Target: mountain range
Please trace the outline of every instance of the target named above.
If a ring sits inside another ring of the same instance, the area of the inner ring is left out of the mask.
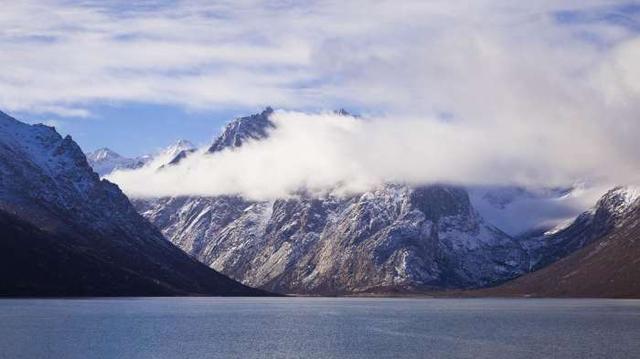
[[[595,243],[611,233],[626,214],[638,206],[633,189],[617,188],[604,195],[594,208],[559,226],[529,220],[529,230],[510,235],[482,217],[488,205],[494,211],[508,211],[513,203],[524,199],[545,200],[557,203],[580,189],[574,186],[535,190],[513,187],[483,189],[441,185],[416,186],[388,183],[366,192],[348,196],[316,195],[301,192],[289,198],[266,201],[251,201],[238,196],[183,196],[133,199],[134,205],[141,214],[160,229],[169,240],[201,262],[247,285],[283,293],[332,295],[384,292],[429,292],[435,290],[462,288],[468,289],[497,286],[517,277],[528,278],[530,274]],[[276,126],[270,118],[274,110],[267,108],[263,112],[231,121],[205,152],[204,156],[214,156],[221,151],[237,149],[247,142],[264,140]],[[178,163],[190,153],[182,153],[171,160],[172,165]],[[476,205],[484,206],[481,214]]]
[[[347,195],[317,194],[301,190],[286,198],[256,201],[236,195],[212,196],[182,196],[128,199],[115,184],[100,178],[116,171],[149,168],[161,172],[165,166],[179,166],[188,156],[217,156],[220,152],[237,150],[247,143],[266,139],[278,126],[270,119],[274,109],[268,108],[260,113],[232,120],[205,150],[199,151],[184,139],[164,150],[132,159],[105,148],[84,155],[70,136],[62,137],[50,126],[24,124],[0,112],[0,213],[1,253],[0,296],[223,295],[266,295],[266,291],[310,295],[340,295],[449,292],[463,289],[467,295],[640,297],[637,279],[639,264],[640,191],[630,187],[616,187],[605,194],[591,209],[560,225],[536,218],[524,218],[521,225],[502,230],[499,216],[528,200],[558,203],[582,190],[577,185],[548,189],[529,189],[518,187],[467,188],[442,184],[412,186],[400,183],[383,183],[367,191]],[[336,115],[352,116],[344,110]],[[527,216],[526,210],[516,216]]]
[[[132,158],[125,157],[108,148],[101,148],[92,152],[86,153],[85,155],[89,164],[98,175],[103,176],[118,170],[127,170],[136,169],[142,167],[156,159],[172,159],[180,158],[196,148],[191,142],[184,140],[178,140],[176,143],[155,153]]]

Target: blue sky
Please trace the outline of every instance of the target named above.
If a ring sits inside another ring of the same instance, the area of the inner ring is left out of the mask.
[[[514,2],[494,0],[464,1],[328,1],[245,1],[146,1],[133,4],[123,1],[25,1],[6,4],[0,14],[0,63],[5,70],[0,76],[0,109],[28,122],[46,122],[73,136],[87,152],[105,146],[130,156],[151,152],[183,137],[199,144],[209,143],[225,122],[237,116],[254,113],[269,105],[279,108],[313,111],[345,108],[358,113],[435,117],[445,113],[448,120],[486,119],[507,115],[484,105],[517,89],[517,85],[540,77],[519,94],[522,99],[538,97],[551,82],[568,81],[573,76],[632,61],[634,43],[639,29],[640,3],[607,0]],[[629,84],[613,83],[607,86],[608,96],[626,97]],[[491,75],[485,70],[501,62],[507,70]],[[625,59],[612,58],[625,51]]]
[[[20,119],[28,122],[35,123],[43,122],[53,126],[63,135],[71,134],[75,141],[87,152],[103,147],[108,147],[123,155],[132,157],[153,152],[158,149],[165,147],[181,139],[186,139],[197,145],[209,144],[228,120],[249,112],[257,112],[258,108],[210,110],[193,111],[176,105],[135,104],[109,105],[105,104],[88,106],[92,114],[90,118],[67,117],[54,114],[36,114],[25,112],[14,114]]]

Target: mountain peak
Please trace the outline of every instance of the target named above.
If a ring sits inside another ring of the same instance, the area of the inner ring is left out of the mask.
[[[195,150],[196,147],[189,141],[185,139],[180,139],[173,144],[164,149],[162,153],[167,155],[168,157],[172,159],[180,154],[185,151],[189,152],[190,151]]]
[[[176,147],[180,147],[184,149],[193,148],[194,146],[189,140],[183,139],[179,139],[175,144]]]
[[[140,167],[144,165],[145,161],[143,158],[131,158],[125,157],[110,149],[105,147],[103,147],[85,155],[89,164],[93,169],[97,173],[101,176],[104,176],[116,170],[125,169],[132,169]]]
[[[618,186],[609,191],[600,199],[596,205],[595,209],[603,209],[614,215],[620,215],[626,213],[637,201],[640,196],[640,188],[632,187],[626,187]]]
[[[88,159],[93,162],[99,162],[106,161],[114,159],[119,159],[124,158],[120,154],[106,147],[102,147],[92,152],[86,154]]]
[[[268,106],[260,113],[248,116],[236,118],[225,126],[222,133],[214,142],[207,152],[211,153],[218,152],[228,148],[234,148],[242,146],[246,141],[263,139],[268,136],[268,129],[275,128],[275,124],[270,120],[270,116],[274,113],[274,109]]]
[[[189,141],[184,139],[180,139],[173,145],[166,148],[161,154],[166,155],[166,158],[170,159],[167,163],[163,164],[160,168],[162,168],[166,165],[174,165],[178,163],[185,158],[190,154],[196,151],[196,147]]]

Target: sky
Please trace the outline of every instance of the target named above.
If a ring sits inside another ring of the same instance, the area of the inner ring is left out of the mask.
[[[491,0],[467,1],[245,1],[90,1],[41,1],[4,1],[0,15],[0,64],[4,70],[0,76],[0,109],[28,122],[46,122],[73,136],[87,152],[105,145],[128,156],[150,152],[182,137],[200,144],[209,142],[225,122],[237,116],[256,112],[268,105],[286,110],[317,111],[344,107],[356,113],[437,116],[455,119],[473,115],[478,118],[512,115],[483,105],[515,92],[517,96],[537,96],[549,86],[574,86],[567,77],[579,76],[616,51],[618,46],[637,38],[639,3],[595,0],[514,2]],[[630,84],[611,83],[608,96],[620,98]],[[578,94],[570,101],[589,101]],[[529,105],[539,105],[534,98]]]
[[[112,177],[130,196],[238,193],[256,199],[282,196],[302,188],[360,191],[383,182],[429,183],[443,182],[467,185],[491,185],[562,186],[585,181],[613,184],[638,184],[640,105],[640,2],[600,0],[474,1],[415,0],[221,1],[41,1],[5,1],[0,16],[0,109],[28,122],[45,122],[74,137],[86,152],[105,146],[130,157],[148,153],[183,138],[205,147],[229,119],[254,113],[269,105],[277,109],[274,119],[278,125],[268,140],[213,157],[196,156],[162,175],[145,169]],[[358,118],[340,118],[329,111],[340,108],[362,115]]]

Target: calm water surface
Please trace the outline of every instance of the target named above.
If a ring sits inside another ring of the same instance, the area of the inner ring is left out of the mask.
[[[253,298],[130,298],[124,299],[50,300],[0,300],[0,358],[323,358],[640,358],[640,301],[624,300],[453,299]]]

